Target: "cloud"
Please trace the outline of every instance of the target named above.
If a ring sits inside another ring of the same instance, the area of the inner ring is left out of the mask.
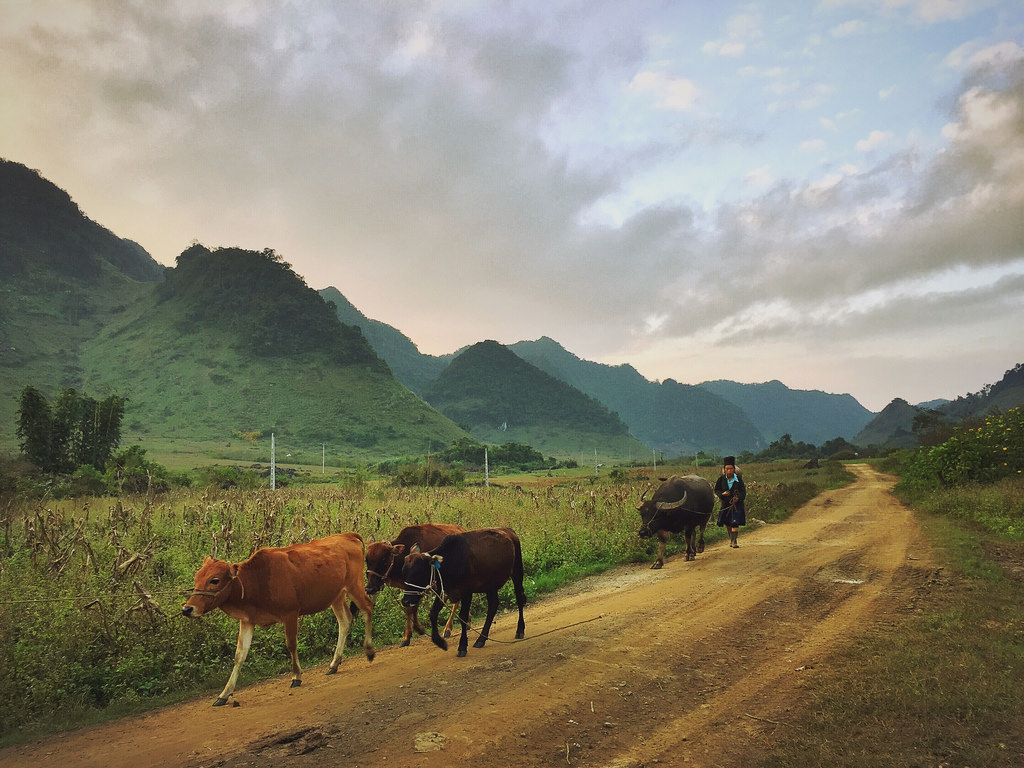
[[[831,37],[841,39],[856,36],[864,33],[867,29],[867,25],[863,20],[857,19],[853,19],[832,27],[829,31]]]
[[[695,105],[699,96],[699,90],[693,82],[685,78],[672,77],[663,72],[644,71],[638,74],[633,78],[629,85],[630,90],[646,93],[652,93],[655,97],[655,103],[659,108],[674,111],[686,111],[692,109]]]
[[[872,151],[889,142],[893,137],[892,132],[875,130],[870,132],[869,136],[865,139],[861,140],[856,143],[856,147],[857,151],[864,153]]]

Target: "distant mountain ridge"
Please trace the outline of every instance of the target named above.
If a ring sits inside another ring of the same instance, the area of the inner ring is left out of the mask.
[[[875,415],[849,394],[831,394],[816,390],[792,390],[778,380],[757,384],[742,384],[730,381],[719,380],[700,383],[699,387],[719,395],[743,410],[770,442],[788,433],[794,440],[819,445],[839,436],[850,441]]]
[[[932,411],[949,424],[957,424],[966,420],[983,418],[993,412],[1003,412],[1024,405],[1024,363],[1020,363],[1006,371],[1000,381],[988,385],[978,392],[958,397],[951,401],[937,401],[914,406],[897,397],[857,435],[853,442],[863,446],[899,447],[903,448],[917,446],[918,437],[913,430],[915,419],[920,415]]]
[[[625,455],[626,450],[638,456],[646,454],[646,447],[631,436],[625,424],[598,401],[530,364],[496,341],[484,341],[471,346],[456,356],[437,378],[425,387],[424,396],[433,406],[482,441],[493,443],[516,442],[528,444],[544,452],[563,451],[567,443],[578,453],[596,451],[602,455]]]

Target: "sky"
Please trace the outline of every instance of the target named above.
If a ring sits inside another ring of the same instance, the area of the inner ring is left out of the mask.
[[[505,343],[548,336],[582,359],[632,366],[650,380],[762,382],[777,379],[792,388],[851,394],[876,413],[897,397],[916,403],[976,392],[1024,359],[1024,0],[730,0],[276,1],[0,0],[0,157],[27,165],[69,193],[83,213],[169,266],[191,244],[276,250],[313,289],[335,286],[363,313],[405,332],[425,354],[444,354],[489,338]]]

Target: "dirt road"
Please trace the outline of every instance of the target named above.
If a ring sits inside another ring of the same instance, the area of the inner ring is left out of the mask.
[[[331,678],[320,667],[305,670],[303,687],[290,690],[286,677],[236,691],[237,707],[212,708],[210,698],[0,751],[0,766],[118,767],[167,766],[383,766],[473,765],[478,766],[583,766],[633,768],[648,765],[749,766],[746,756],[762,753],[771,736],[800,707],[802,687],[847,641],[906,608],[934,572],[911,515],[887,493],[892,481],[859,464],[855,485],[819,496],[783,524],[743,529],[738,550],[718,542],[690,564],[677,555],[659,572],[640,564],[592,578],[526,607],[526,640],[513,644],[514,615],[499,614],[489,644],[461,659],[420,637],[408,648],[384,648],[372,664],[353,652]]]

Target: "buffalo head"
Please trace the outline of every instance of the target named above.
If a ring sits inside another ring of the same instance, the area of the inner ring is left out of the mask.
[[[662,524],[673,511],[683,508],[688,497],[685,492],[680,500],[674,501],[664,501],[652,499],[642,499],[636,507],[640,514],[642,524],[637,534],[642,538],[647,538],[654,535],[663,528]]]

